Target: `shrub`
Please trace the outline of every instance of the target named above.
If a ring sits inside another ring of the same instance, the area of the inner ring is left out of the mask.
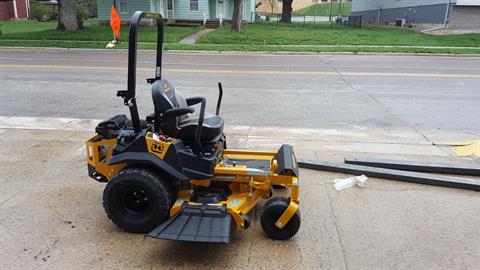
[[[31,2],[31,18],[40,21],[47,21],[56,19],[56,12],[54,8],[54,6],[41,4],[39,3]]]

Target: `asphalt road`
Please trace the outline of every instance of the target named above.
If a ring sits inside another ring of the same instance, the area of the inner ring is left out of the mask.
[[[233,125],[314,128],[333,128],[346,129],[358,127],[387,129],[392,128],[407,128],[425,133],[450,132],[480,135],[480,92],[480,58],[468,57],[401,56],[379,55],[275,55],[245,54],[234,55],[211,53],[166,53],[164,61],[164,78],[172,81],[176,88],[186,96],[205,95],[209,100],[209,110],[214,111],[217,93],[216,84],[221,80],[225,90],[222,113],[227,123]],[[117,113],[127,112],[120,99],[115,97],[116,90],[126,89],[127,71],[127,55],[124,51],[22,49],[0,49],[0,116],[21,116],[64,117],[102,119]],[[154,55],[150,52],[141,52],[138,61],[137,95],[141,113],[144,115],[153,108],[149,88],[144,79],[154,76]]]

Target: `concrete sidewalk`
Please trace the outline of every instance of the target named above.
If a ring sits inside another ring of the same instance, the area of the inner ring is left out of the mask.
[[[85,160],[84,141],[93,135],[95,120],[49,119],[38,118],[34,120],[0,117],[0,251],[2,255],[0,269],[83,269],[87,268],[206,269],[474,269],[480,262],[480,237],[478,233],[480,198],[476,192],[412,184],[386,180],[369,179],[365,188],[354,188],[340,192],[335,191],[331,181],[347,175],[301,170],[301,197],[302,227],[296,237],[289,241],[274,241],[265,237],[258,221],[261,208],[257,208],[252,228],[238,235],[233,245],[203,245],[155,240],[138,235],[125,233],[116,228],[106,217],[101,204],[103,185],[88,178]],[[308,130],[309,136],[302,130],[275,129],[232,126],[226,128],[230,148],[277,148],[282,141],[293,143],[298,156],[309,158],[316,157],[328,160],[337,160],[347,154],[358,153],[360,149],[371,154],[391,153],[405,148],[404,157],[419,159],[442,159],[448,156],[445,151],[414,137],[368,132],[355,134],[337,130]],[[351,148],[356,144],[381,144],[376,147]],[[385,147],[387,141],[393,148]]]
[[[434,156],[438,159],[450,157],[454,154],[447,143],[453,138],[461,138],[462,134],[453,133],[440,135],[429,135],[433,141],[426,139],[423,135],[408,129],[399,128],[379,129],[352,128],[334,129],[292,128],[269,126],[252,126],[226,125],[225,130],[228,136],[229,146],[232,142],[240,148],[253,148],[263,150],[275,149],[285,143],[293,145],[298,156],[310,159],[326,159],[342,161],[343,156],[349,153],[366,153],[373,155],[391,156],[395,157],[404,156],[424,156],[429,157]],[[12,117],[0,116],[0,129],[49,130],[59,130],[77,132],[88,132],[93,131],[95,127],[101,120],[95,119],[62,118],[44,117]],[[465,135],[463,138],[474,138]]]
[[[201,36],[202,36],[209,33],[210,32],[214,31],[216,29],[204,29],[200,31],[199,31],[188,36],[179,41],[180,44],[195,44],[197,39]]]

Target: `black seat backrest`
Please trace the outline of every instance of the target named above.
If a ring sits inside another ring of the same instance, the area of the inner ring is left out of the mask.
[[[169,109],[178,108],[184,108],[188,107],[187,103],[184,97],[180,95],[169,81],[165,80],[158,80],[152,84],[152,97],[154,105],[154,109],[155,117]],[[170,119],[164,119],[160,126],[164,133],[168,133],[175,129],[178,123],[182,120],[188,116],[184,115],[182,116]]]

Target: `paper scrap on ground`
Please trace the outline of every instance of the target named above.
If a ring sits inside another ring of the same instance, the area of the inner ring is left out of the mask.
[[[113,40],[111,41],[106,45],[106,49],[110,49],[115,47],[117,43],[115,42],[117,41]]]
[[[457,155],[462,156],[480,156],[480,140],[476,141],[472,141],[462,146],[460,146],[453,148],[453,150]]]
[[[364,186],[367,179],[369,178],[364,175],[360,175],[362,176],[356,176],[343,179],[334,179],[333,182],[335,183],[334,186],[337,191],[340,191],[344,189],[350,188],[356,185],[362,187]]]

